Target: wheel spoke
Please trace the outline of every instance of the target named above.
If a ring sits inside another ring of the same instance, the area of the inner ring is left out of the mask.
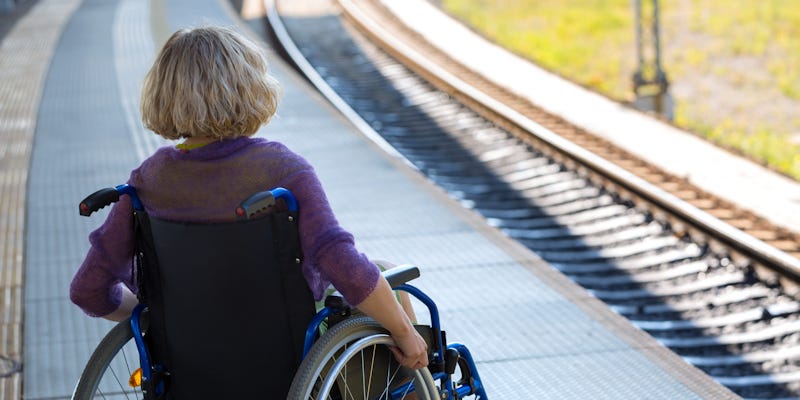
[[[326,334],[319,338],[303,361],[293,382],[289,397],[295,397],[324,400],[337,399],[357,400],[376,399],[386,400],[395,398],[393,392],[404,399],[415,394],[422,400],[437,399],[438,388],[427,367],[417,371],[408,370],[395,362],[389,347],[395,345],[388,334],[375,321],[365,317],[354,317],[341,322],[329,330]],[[412,371],[413,375],[408,375],[405,371]],[[360,383],[361,389],[356,388]]]

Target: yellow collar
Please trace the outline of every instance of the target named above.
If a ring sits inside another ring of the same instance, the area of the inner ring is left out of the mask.
[[[180,143],[176,145],[177,149],[185,151],[193,150],[199,148],[200,148],[208,144],[209,143],[200,143],[192,144]]]

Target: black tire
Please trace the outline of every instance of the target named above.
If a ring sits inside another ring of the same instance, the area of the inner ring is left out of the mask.
[[[134,342],[130,322],[126,320],[118,324],[104,337],[91,356],[77,384],[72,396],[72,400],[86,400],[98,398],[109,399],[143,399],[141,388],[133,388],[129,386],[128,381],[131,375],[139,366],[138,352]]]
[[[388,387],[395,387],[413,378],[416,399],[438,399],[438,390],[430,373],[427,368],[414,371],[399,366],[386,346],[392,344],[387,331],[369,317],[356,317],[342,321],[327,331],[314,345],[301,364],[291,386],[287,399],[294,400],[320,399],[319,394],[320,388],[330,384],[334,385],[333,395],[324,398],[331,399],[362,400],[374,398],[384,398],[379,395]],[[339,363],[344,363],[344,372],[334,377],[327,376],[340,356],[348,350],[357,352],[350,358]],[[361,388],[354,393],[349,386],[353,380],[362,383]],[[371,358],[365,365],[363,357],[365,353]],[[356,341],[360,343],[361,348],[354,348]],[[360,353],[361,363],[356,359]],[[381,378],[372,377],[379,374]],[[385,372],[386,379],[382,378]],[[330,383],[331,379],[337,382]]]

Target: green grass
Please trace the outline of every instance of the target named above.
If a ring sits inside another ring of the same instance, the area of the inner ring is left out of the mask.
[[[633,30],[630,14],[629,0],[586,0],[571,3],[560,0],[526,1],[443,0],[446,9],[482,32],[489,38],[516,53],[534,60],[541,66],[567,77],[580,77],[579,82],[616,96],[623,96],[629,79],[622,74],[634,67],[633,38],[631,34]],[[624,52],[627,56],[609,58],[604,56],[610,51],[614,54]],[[596,9],[604,9],[599,14]],[[591,40],[583,39],[591,36]]]
[[[675,124],[746,155],[796,179],[800,179],[800,147],[791,135],[800,136],[800,121],[795,114],[773,106],[778,101],[800,111],[800,0],[768,0],[750,1],[710,0],[688,1],[661,1],[662,57],[664,68],[672,84],[690,85],[694,89],[675,94]],[[441,0],[443,8],[495,42],[549,70],[619,101],[631,101],[634,97],[631,77],[636,68],[633,12],[630,0]]]

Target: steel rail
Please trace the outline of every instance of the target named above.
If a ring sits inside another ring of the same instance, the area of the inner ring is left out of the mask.
[[[336,100],[353,99],[352,111],[362,112],[364,120],[411,161],[464,206],[480,213],[486,222],[538,253],[554,267],[596,295],[641,328],[670,340],[676,330],[693,332],[680,340],[689,346],[678,352],[687,357],[705,357],[707,374],[723,376],[756,375],[774,367],[761,365],[719,368],[712,362],[725,356],[725,366],[755,345],[750,341],[761,336],[730,334],[751,328],[738,326],[721,336],[732,342],[707,354],[691,344],[720,335],[720,324],[736,321],[748,324],[758,321],[755,332],[784,325],[786,314],[772,302],[793,300],[770,285],[753,280],[750,266],[757,266],[757,278],[768,280],[778,274],[762,267],[764,262],[751,258],[745,263],[729,263],[747,257],[723,241],[667,211],[639,193],[603,175],[602,166],[611,165],[625,179],[631,175],[597,153],[587,152],[598,145],[578,147],[569,132],[560,135],[559,124],[541,120],[545,141],[523,131],[523,127],[479,102],[496,91],[489,86],[470,98],[421,68],[406,55],[398,55],[347,14],[336,13],[351,20],[342,24],[342,40],[332,37],[330,42],[318,47],[314,38],[333,29],[298,23],[298,32],[288,18],[285,33],[298,34],[296,48],[303,46],[303,54],[296,54],[299,63],[317,66],[310,71],[327,91],[329,79],[337,89]],[[469,69],[436,54],[429,44],[416,42],[413,33],[409,33],[376,4],[373,17],[379,26],[424,54],[423,61],[432,60],[462,81],[481,82]],[[628,229],[633,218],[656,232],[640,245],[641,231]],[[671,189],[645,182],[657,194],[672,196]],[[624,231],[598,237],[591,232],[609,232],[614,226],[626,226]],[[482,194],[501,190],[506,194],[482,201]],[[754,394],[761,389],[739,388],[742,395]],[[605,163],[599,167],[581,162],[586,159]],[[776,387],[768,389],[784,394],[793,389]],[[582,223],[599,218],[604,222],[587,226]],[[377,1],[350,2],[365,7]],[[564,154],[577,148],[579,158]],[[700,312],[712,305],[721,307],[710,312]],[[517,118],[538,121],[534,115]],[[276,14],[278,24],[287,15]],[[333,43],[339,51],[327,52]],[[575,238],[579,231],[589,237]],[[555,222],[567,227],[551,228]],[[509,101],[505,107],[520,107]],[[479,124],[479,115],[489,121]],[[422,122],[431,117],[431,127]],[[395,99],[393,88],[403,100]],[[785,331],[771,329],[784,337]],[[452,126],[454,131],[439,132]],[[376,93],[388,95],[374,99]],[[362,32],[353,34],[353,26]],[[462,153],[453,149],[464,146]],[[540,124],[532,121],[525,126]]]
[[[491,112],[532,135],[533,139],[550,147],[563,157],[589,169],[601,178],[608,181],[681,221],[703,235],[722,244],[757,264],[776,270],[791,277],[794,281],[800,281],[800,260],[754,237],[707,213],[618,166],[573,143],[479,90],[428,59],[414,49],[399,40],[374,21],[351,0],[337,0],[346,16],[381,45],[387,52],[404,60],[413,71],[428,76],[434,76],[440,85],[446,85],[445,91],[449,93],[457,92],[474,102],[480,104]]]
[[[298,48],[286,29],[278,12],[275,0],[264,0],[269,27],[290,59],[300,71],[322,95],[350,121],[370,140],[389,155],[402,161],[414,170],[419,171],[417,167],[390,144],[377,132],[331,88],[307,60]]]

